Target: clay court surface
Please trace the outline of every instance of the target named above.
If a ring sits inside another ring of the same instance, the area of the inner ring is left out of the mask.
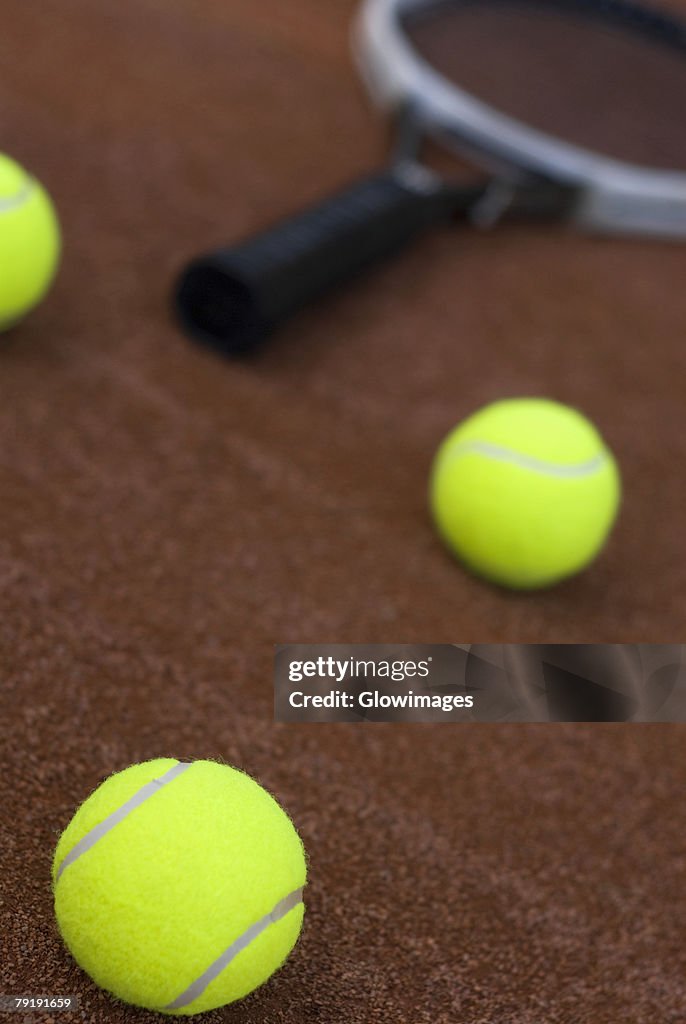
[[[675,642],[683,639],[686,430],[684,426],[685,248],[648,241],[592,240],[553,228],[521,225],[483,234],[439,230],[381,272],[300,316],[258,359],[230,364],[184,340],[167,309],[172,278],[187,257],[263,225],[382,161],[384,134],[356,81],[347,50],[350,1],[140,0],[135,4],[46,0],[38,6],[5,4],[0,55],[1,148],[35,171],[56,199],[66,239],[62,273],[48,301],[0,344],[0,489],[4,519],[0,543],[0,993],[78,994],[83,1020],[118,1023],[155,1019],[99,993],[64,952],[53,924],[49,876],[53,843],[80,801],[108,773],[152,756],[223,759],[250,772],[277,795],[294,817],[311,858],[303,941],[282,973],[247,1001],[206,1017],[209,1022],[407,1022],[416,1024],[684,1024],[686,1001],[683,931],[685,766],[681,726],[273,726],[272,645],[299,642]],[[434,449],[452,424],[490,399],[544,394],[578,406],[598,424],[622,466],[626,500],[611,543],[593,570],[551,591],[527,596],[507,594],[468,576],[442,550],[426,517],[426,478]]]

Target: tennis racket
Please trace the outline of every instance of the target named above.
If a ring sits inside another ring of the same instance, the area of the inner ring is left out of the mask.
[[[174,291],[174,305],[184,331],[229,355],[249,353],[302,307],[386,259],[434,225],[450,221],[489,228],[511,217],[555,221],[597,234],[686,239],[686,145],[680,144],[686,87],[686,25],[675,16],[625,0],[387,0],[366,0],[353,30],[355,59],[372,98],[395,124],[395,144],[388,167],[350,185],[324,201],[244,241],[193,260],[182,272]],[[466,182],[464,173],[440,174],[422,158],[428,140],[483,172]],[[637,81],[633,96],[615,94],[617,82]]]

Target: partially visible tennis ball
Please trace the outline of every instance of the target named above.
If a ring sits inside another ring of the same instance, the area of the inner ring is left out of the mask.
[[[45,190],[14,161],[0,153],[0,330],[7,329],[29,312],[45,295],[55,275],[60,255],[60,232],[55,210]]]
[[[243,997],[265,982],[288,956],[299,935],[303,917],[302,895],[307,876],[303,846],[288,816],[259,784],[238,770],[210,761],[185,763],[167,758],[140,763],[110,777],[86,800],[60,838],[54,855],[53,876],[56,916],[62,936],[78,963],[97,983],[126,1002],[170,1014],[189,1015],[216,1008]]]
[[[616,463],[595,427],[578,411],[550,400],[535,398],[501,400],[485,407],[456,427],[441,444],[433,465],[430,486],[430,502],[437,529],[447,545],[472,571],[504,586],[522,589],[544,587],[571,575],[588,565],[602,549],[618,512],[621,487]]]

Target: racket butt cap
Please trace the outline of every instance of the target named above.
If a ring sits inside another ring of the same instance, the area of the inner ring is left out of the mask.
[[[257,347],[270,330],[270,325],[261,313],[259,300],[247,282],[211,256],[191,262],[182,272],[175,288],[173,300],[176,314],[185,333],[194,340],[210,346],[228,355],[245,355]]]

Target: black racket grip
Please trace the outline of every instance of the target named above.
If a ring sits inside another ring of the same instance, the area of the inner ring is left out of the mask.
[[[192,337],[230,354],[246,353],[293,313],[335,285],[341,284],[395,251],[423,229],[448,216],[447,198],[439,179],[430,172],[412,165],[406,173],[388,172],[363,179],[316,206],[236,246],[220,250],[192,261],[183,272],[176,287],[175,305],[183,327]]]

